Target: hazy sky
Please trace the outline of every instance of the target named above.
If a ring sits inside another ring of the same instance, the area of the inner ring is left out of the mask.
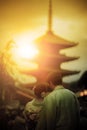
[[[81,74],[80,72],[79,76],[70,76],[69,78],[65,78],[65,80],[73,80],[77,77],[78,77],[86,70],[87,70],[87,26],[87,0],[53,0],[52,3],[53,3],[53,7],[52,16],[53,16],[52,27],[54,33],[71,41],[77,42],[79,43],[77,47],[74,47],[67,50],[63,51],[66,55],[71,56],[80,56],[80,58],[79,60],[64,64],[62,67],[74,70],[81,70]],[[0,47],[2,50],[3,45],[10,40],[17,36],[23,35],[23,33],[27,35],[31,35],[40,36],[44,34],[47,30],[48,20],[48,1],[50,0],[0,0]]]

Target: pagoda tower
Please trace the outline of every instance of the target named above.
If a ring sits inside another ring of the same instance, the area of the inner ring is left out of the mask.
[[[81,72],[76,70],[74,71],[63,69],[61,68],[61,64],[65,62],[74,61],[72,60],[76,60],[80,57],[73,57],[67,56],[64,54],[60,54],[60,51],[63,49],[74,47],[78,45],[78,44],[67,40],[59,36],[54,34],[52,30],[52,0],[49,0],[49,8],[48,15],[49,13],[48,18],[48,29],[46,33],[42,36],[36,39],[35,42],[38,47],[40,51],[40,53],[36,60],[33,62],[36,62],[38,65],[38,69],[36,70],[28,71],[24,73],[29,74],[30,74],[36,77],[37,78],[37,82],[40,81],[45,81],[46,77],[48,73],[53,71],[57,71],[62,74],[62,77],[70,75],[79,74],[77,73]]]
[[[36,60],[37,64],[38,62],[39,67],[35,72],[35,70],[31,72],[29,72],[30,75],[30,73],[35,76],[36,76],[38,81],[42,81],[45,80],[46,75],[50,72],[54,71],[58,71],[62,74],[63,78],[65,76],[76,74],[80,72],[78,71],[74,71],[61,69],[61,64],[65,62],[72,61],[77,59],[80,57],[71,57],[67,56],[64,54],[60,54],[60,51],[63,49],[70,48],[75,46],[79,44],[72,42],[71,42],[59,36],[54,34],[52,30],[52,0],[49,0],[49,7],[48,24],[48,30],[45,35],[42,36],[35,40],[35,41],[38,46],[40,51],[40,55],[39,56]]]

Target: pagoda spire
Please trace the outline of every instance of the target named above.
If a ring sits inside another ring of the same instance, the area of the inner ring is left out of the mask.
[[[52,30],[51,31],[52,27],[52,0],[49,0],[49,6],[48,19],[48,32],[51,32]]]

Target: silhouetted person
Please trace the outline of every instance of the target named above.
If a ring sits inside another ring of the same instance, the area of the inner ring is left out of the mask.
[[[47,80],[50,85],[50,87],[54,89],[53,92],[52,92],[47,96],[46,97],[44,100],[44,102],[42,110],[40,114],[40,117],[37,125],[36,130],[78,130],[79,128],[79,123],[80,117],[79,112],[80,114],[79,109],[79,104],[77,99],[75,95],[72,91],[69,90],[64,88],[62,85],[62,79],[61,74],[57,72],[54,72],[49,74]]]
[[[36,126],[39,116],[39,114],[43,106],[43,100],[46,95],[50,92],[52,91],[52,90],[49,85],[48,83],[39,83],[35,85],[33,89],[34,90],[35,98],[31,101],[26,104],[24,112],[24,115],[28,125],[28,129],[30,130],[34,130]]]

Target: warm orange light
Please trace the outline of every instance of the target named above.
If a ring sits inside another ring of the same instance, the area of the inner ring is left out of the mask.
[[[20,62],[20,59],[18,63],[17,61],[17,66],[20,71],[29,71],[38,69],[38,64],[32,61],[24,61],[24,63],[22,59]]]
[[[20,71],[25,71],[34,70],[38,68],[38,65],[35,61],[34,63],[34,58],[38,55],[39,51],[38,50],[34,44],[23,44],[21,45],[16,43],[16,46],[14,48],[13,47],[11,52],[12,54],[12,59],[16,64],[17,67],[19,71],[22,70]]]
[[[24,34],[22,34],[18,37],[13,38],[15,39],[16,47],[17,48],[14,48],[13,52],[15,52],[15,56],[21,58],[28,59],[32,59],[36,57],[38,55],[39,51],[36,45],[33,41],[34,41],[34,36],[32,35],[28,36],[30,35],[26,33]]]
[[[15,46],[13,48],[12,47],[10,51],[12,55],[12,60],[16,63],[17,67],[19,70],[24,70],[22,71],[26,70],[29,71],[30,70],[34,70],[38,68],[38,64],[34,62],[34,59],[38,56],[39,52],[38,48],[34,42],[30,39],[29,39],[24,36],[25,37],[22,36],[17,39],[15,39],[16,41],[15,42]]]
[[[80,92],[80,95],[81,97],[85,95],[84,94],[83,92]]]
[[[18,46],[16,53],[19,57],[24,58],[31,59],[35,57],[38,53],[38,51],[36,47],[34,46],[36,45],[30,44],[26,45],[24,45]]]
[[[17,43],[16,42],[16,46],[12,49],[12,53],[13,57],[15,60],[19,58],[24,59],[29,59],[27,60],[35,58],[38,54],[39,52],[37,48],[33,43],[31,44],[21,44],[21,45]]]
[[[86,97],[87,93],[87,90],[84,90],[84,94]]]
[[[3,60],[7,71],[12,78],[13,76],[13,79],[17,82],[24,84],[29,83],[33,83],[37,82],[37,79],[32,75],[27,75],[20,72],[27,71],[28,71],[28,72],[33,70],[38,69],[38,65],[34,60],[34,58],[38,56],[39,51],[35,44],[36,43],[34,43],[29,39],[27,39],[27,41],[23,39],[23,35],[20,39],[15,41],[16,42],[11,42],[8,44],[7,45],[3,53],[4,55],[4,60]]]

